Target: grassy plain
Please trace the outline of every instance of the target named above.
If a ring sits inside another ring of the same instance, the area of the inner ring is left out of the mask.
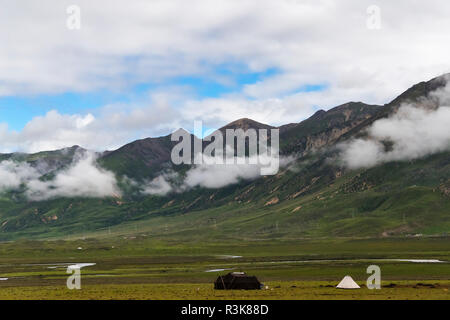
[[[124,237],[63,241],[19,241],[0,244],[0,278],[9,278],[0,282],[0,299],[450,299],[450,239],[446,237],[373,239],[269,240],[248,242],[232,241],[189,242],[166,239],[155,239],[141,235]],[[232,270],[255,275],[269,288],[261,291],[213,291],[213,282],[219,274],[223,274]],[[97,263],[82,269],[82,290],[70,290],[66,288],[67,266],[76,263]],[[364,286],[368,275],[365,270],[371,263],[381,267],[382,290],[369,290]],[[336,284],[348,273],[363,287],[359,290],[351,291],[335,289]],[[400,261],[394,259],[436,259],[445,262],[435,263],[424,263]]]

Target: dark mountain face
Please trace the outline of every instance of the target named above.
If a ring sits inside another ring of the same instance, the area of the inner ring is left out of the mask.
[[[433,92],[446,86],[447,82],[450,78],[450,74],[446,74],[432,79],[426,82],[421,82],[413,86],[400,95],[389,103],[379,108],[375,114],[363,121],[343,135],[340,139],[342,141],[354,137],[362,137],[367,135],[365,129],[371,126],[377,120],[388,117],[394,113],[404,104],[410,104],[424,108],[430,109],[434,109],[439,105],[436,97],[432,96]]]
[[[390,111],[396,110],[401,104],[406,103],[415,104],[421,107],[436,108],[438,102],[436,98],[432,97],[430,94],[435,91],[444,87],[447,83],[450,78],[450,74],[446,74],[441,76],[434,78],[426,82],[421,82],[413,86],[392,101],[387,105],[389,109],[394,109]]]
[[[227,151],[227,145],[231,146],[232,144],[234,147],[234,156],[238,156],[237,138],[233,138],[233,141],[228,141],[227,134],[227,130],[241,130],[245,133],[250,129],[256,130],[255,131],[257,139],[260,139],[260,134],[259,130],[266,130],[266,136],[268,141],[268,145],[270,145],[271,133],[271,129],[277,129],[275,127],[265,124],[246,118],[242,118],[232,122],[220,128],[214,132],[210,135],[204,138],[203,144],[203,148],[206,148],[210,143],[215,141],[214,134],[220,133],[223,138],[223,154],[225,155]],[[250,138],[246,138],[245,145],[245,156],[249,156],[249,144]]]
[[[227,128],[228,129],[235,129],[233,130],[240,129],[246,131],[249,129],[256,129],[254,130],[264,129],[269,130],[276,127],[265,124],[246,118],[242,118],[232,122],[219,129],[218,130],[225,134]]]
[[[125,175],[131,178],[149,177],[149,173],[160,171],[164,165],[170,162],[171,150],[173,146],[170,135],[157,138],[149,138],[135,141],[124,146],[114,151],[108,153],[99,159],[99,163],[105,168],[114,172],[119,175]]]
[[[378,106],[371,106],[360,103],[351,102],[332,109],[326,112],[321,110],[305,121],[279,127],[280,131],[280,144],[282,153],[286,154],[302,152],[328,145],[334,141],[342,134],[369,117],[376,112]],[[171,164],[171,149],[179,142],[171,141],[171,135],[161,137],[141,139],[130,143],[116,150],[100,153],[98,161],[101,166],[121,176],[125,176],[139,180],[155,177],[161,171],[169,168],[178,169]],[[72,162],[75,153],[81,153],[87,151],[78,146],[74,146],[69,148],[53,151],[40,152],[35,154],[23,154],[17,153],[0,155],[0,160],[12,159],[18,161],[25,161],[34,166],[41,165],[56,170],[68,165]],[[245,131],[249,129],[266,129],[270,140],[270,129],[278,129],[276,127],[261,123],[247,118],[243,118],[230,123],[219,129],[225,138],[227,129],[241,129]],[[197,138],[190,134],[192,147]],[[209,143],[204,142],[204,147]]]
[[[336,141],[344,134],[364,121],[376,114],[379,110],[381,106],[373,105],[369,105],[359,102],[350,102],[326,111],[322,110],[317,111],[313,116],[299,123],[293,123],[277,127],[266,125],[250,119],[244,118],[235,121],[219,129],[225,137],[226,129],[241,129],[245,131],[249,129],[266,129],[269,140],[271,136],[270,129],[279,129],[280,137],[280,150],[282,154],[286,155],[294,153],[304,153],[312,150],[316,150],[332,144]]]
[[[51,151],[47,151],[39,152],[34,154],[16,153],[4,154],[0,154],[0,161],[8,160],[12,161],[21,162],[27,162],[31,167],[38,168],[41,173],[46,174],[56,171],[68,166],[72,163],[75,156],[81,156],[87,151],[79,146],[73,146],[67,148]]]
[[[300,153],[304,153],[313,150],[317,150],[323,147],[329,146],[336,142],[340,137],[376,114],[380,110],[380,106],[374,105],[369,105],[359,102],[350,102],[326,111],[321,110],[316,112],[312,117],[297,124],[291,124],[280,127],[280,140],[281,149],[283,154]]]
[[[177,167],[172,164],[171,157],[172,149],[180,141],[171,141],[171,135],[155,138],[148,138],[132,142],[114,151],[108,152],[99,159],[99,163],[105,168],[112,171],[120,176],[125,176],[139,181],[151,179],[161,172],[168,169],[185,170],[187,166],[181,165]],[[180,131],[190,136],[191,142],[191,161],[194,156],[194,143],[199,139],[183,129],[179,129],[173,133]]]
[[[351,170],[331,161],[336,145],[346,139],[364,136],[368,127],[376,120],[389,116],[404,102],[411,102],[428,108],[434,106],[431,92],[444,86],[446,77],[440,77],[414,86],[385,106],[369,105],[359,102],[350,102],[326,111],[321,110],[302,122],[279,126],[281,154],[297,158],[289,166],[281,168],[277,175],[237,181],[221,188],[190,187],[181,192],[172,192],[162,195],[143,194],[130,196],[125,190],[122,198],[85,199],[75,198],[30,202],[16,192],[10,192],[0,199],[0,238],[9,239],[32,231],[35,236],[51,233],[55,235],[79,231],[81,225],[96,230],[107,226],[144,221],[152,234],[164,233],[160,225],[167,222],[174,234],[188,237],[215,236],[241,237],[243,227],[248,237],[263,238],[271,237],[380,236],[419,233],[435,234],[450,231],[450,159],[449,151],[414,160],[391,162],[365,169]],[[157,177],[168,169],[182,174],[193,167],[172,165],[170,152],[176,143],[168,136],[138,140],[112,151],[99,155],[98,165],[114,172],[118,178],[125,176],[141,182]],[[71,164],[76,153],[84,151],[77,146],[67,149],[28,155],[22,154],[0,155],[0,160],[14,159],[36,165],[44,163],[55,170]],[[273,129],[274,127],[244,118],[217,129],[224,133],[228,129]],[[209,222],[212,218],[221,227],[212,231]],[[192,145],[196,138],[191,134]]]

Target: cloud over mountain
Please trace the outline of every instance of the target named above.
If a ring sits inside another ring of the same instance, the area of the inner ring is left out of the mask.
[[[95,161],[96,157],[94,153],[87,152],[76,156],[72,164],[68,167],[59,171],[51,178],[44,177],[41,172],[37,169],[24,162],[17,162],[8,160],[0,162],[0,191],[12,190],[24,187],[26,196],[31,200],[36,201],[62,197],[96,197],[117,196],[121,193],[114,174],[99,167]]]
[[[448,104],[450,97],[449,84],[443,88],[431,93],[428,98],[421,99],[417,104],[403,104],[396,113],[388,118],[377,120],[367,131],[369,137],[355,139],[341,145],[341,160],[350,168],[372,167],[384,162],[417,159],[433,153],[450,150],[450,105]],[[438,109],[427,108],[433,99],[437,99]]]
[[[53,179],[47,181],[35,180],[29,181],[27,185],[28,188],[27,193],[28,197],[33,200],[40,200],[58,197],[97,197],[116,196],[120,195],[120,191],[117,185],[116,179],[114,174],[101,168],[96,164],[94,154],[88,153],[81,156],[68,168],[57,173]]]
[[[16,162],[9,160],[4,161],[0,162],[0,191],[4,191],[10,189],[15,189],[19,188],[23,184],[29,182],[27,181],[38,179],[41,175],[37,170],[26,163],[22,163]]]
[[[195,165],[182,176],[173,171],[164,173],[158,176],[143,187],[143,194],[164,195],[170,192],[184,192],[196,187],[215,189],[224,187],[235,184],[241,181],[247,181],[256,179],[262,176],[263,168],[270,168],[275,169],[275,165],[284,168],[294,161],[296,157],[290,156],[285,156],[276,158],[268,155],[256,156],[241,158],[239,162],[237,157],[233,157],[234,164],[222,164],[214,163],[214,158],[209,157],[204,155],[204,163]]]

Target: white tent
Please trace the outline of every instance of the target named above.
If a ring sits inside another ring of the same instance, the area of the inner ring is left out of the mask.
[[[353,277],[346,275],[342,280],[337,286],[336,288],[345,289],[358,289],[361,287],[351,278]]]

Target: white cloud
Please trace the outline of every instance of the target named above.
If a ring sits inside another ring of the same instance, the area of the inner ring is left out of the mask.
[[[0,191],[3,192],[7,190],[16,190],[23,186],[26,190],[27,197],[31,200],[42,200],[61,197],[95,197],[120,196],[120,192],[114,174],[99,167],[96,163],[94,153],[89,152],[76,155],[71,165],[67,168],[60,171],[50,180],[41,179],[44,173],[37,168],[31,166],[27,163],[8,160],[0,162]]]
[[[450,3],[444,0],[420,1],[414,0],[378,1],[381,11],[382,29],[377,31],[366,29],[367,7],[374,3],[370,0],[214,0],[150,0],[136,0],[131,4],[125,1],[77,0],[81,10],[81,30],[72,32],[66,28],[67,8],[72,1],[49,0],[42,3],[30,0],[12,2],[2,0],[0,15],[0,95],[25,95],[67,92],[93,92],[104,89],[122,92],[139,83],[163,84],[169,78],[190,75],[227,83],[234,80],[215,71],[217,65],[238,64],[238,72],[257,72],[272,68],[279,71],[276,75],[264,77],[255,83],[250,83],[232,94],[207,99],[176,93],[170,87],[145,101],[110,105],[90,114],[50,115],[33,119],[23,131],[14,132],[0,125],[0,141],[3,151],[12,150],[32,151],[58,148],[75,144],[94,149],[113,148],[132,139],[162,134],[180,126],[192,126],[192,119],[203,119],[212,128],[241,117],[249,117],[274,125],[300,121],[314,112],[316,106],[325,109],[350,101],[363,101],[369,103],[386,103],[413,84],[450,71],[448,56],[450,49],[450,22],[447,13],[450,9]],[[297,89],[310,84],[326,84],[328,89],[321,92],[292,93]]]
[[[364,95],[368,88],[377,88],[377,95],[371,98],[378,101],[387,99],[408,85],[447,71],[449,67],[447,57],[450,24],[446,14],[450,5],[446,0],[429,1],[426,5],[421,1],[377,1],[381,9],[382,29],[377,31],[366,29],[367,8],[374,3],[369,0],[310,0],[296,1],[246,0],[242,1],[216,0],[196,0],[187,2],[182,0],[135,0],[132,5],[123,1],[112,2],[104,0],[93,1],[81,0],[77,2],[81,9],[81,30],[72,32],[66,28],[66,8],[73,2],[55,0],[37,4],[31,0],[18,3],[3,1],[0,16],[0,40],[5,43],[0,54],[0,81],[3,94],[25,94],[46,92],[89,91],[104,88],[122,90],[133,84],[149,81],[156,83],[173,76],[188,75],[207,75],[214,77],[214,66],[223,63],[236,62],[253,71],[260,71],[270,67],[279,69],[283,73],[275,82],[269,78],[246,88],[244,92],[256,97],[277,95],[281,92],[306,84],[326,82],[343,90],[355,90]],[[10,37],[10,30],[15,30],[14,37]]]
[[[74,160],[73,164],[68,168],[57,173],[53,179],[46,181],[35,179],[28,181],[27,186],[27,196],[33,200],[42,200],[60,197],[91,197],[98,198],[110,196],[119,196],[120,192],[114,174],[99,167],[95,161],[95,155],[92,153],[87,153]]]
[[[347,167],[354,169],[364,167],[370,167],[374,166],[378,164],[382,161],[381,156],[383,153],[383,145],[379,142],[375,140],[365,139],[356,139],[347,144],[342,144],[340,147],[343,151],[341,155],[341,158]]]
[[[450,132],[449,128],[450,120],[450,106],[442,104],[448,103],[450,95],[449,84],[444,88],[436,91],[430,95],[430,100],[434,97],[438,98],[437,102],[439,105],[437,109],[428,107],[433,104],[426,100],[422,100],[419,105],[412,105],[406,104],[402,105],[396,113],[388,118],[381,119],[374,122],[372,126],[368,129],[368,137],[353,140],[340,146],[342,150],[341,158],[347,166],[351,168],[370,167],[384,162],[415,159],[434,153],[450,150]],[[387,142],[393,144],[386,149],[382,142]]]
[[[222,165],[218,164],[214,165],[209,165],[205,164],[203,165],[199,165],[188,171],[184,182],[186,186],[191,187],[197,186],[214,189],[237,183],[241,180],[252,180],[261,176],[260,172],[261,166],[257,165],[244,164]]]
[[[1,148],[3,152],[14,151],[20,151],[35,152],[45,150],[53,150],[77,144],[81,142],[92,140],[92,136],[89,132],[89,127],[95,119],[92,114],[82,115],[61,115],[58,111],[54,110],[49,112],[44,116],[35,117],[31,121],[27,123],[23,130],[19,132],[8,130],[8,127],[4,125],[3,130],[0,130],[0,140],[2,144]]]
[[[212,189],[220,188],[237,183],[244,180],[253,180],[261,177],[261,169],[279,161],[279,167],[287,167],[295,159],[292,157],[281,157],[277,160],[271,156],[266,155],[247,157],[244,164],[238,164],[238,158],[233,158],[234,164],[215,164],[214,158],[204,155],[204,163],[195,165],[187,171],[184,177],[173,171],[167,172],[160,175],[147,184],[143,186],[143,194],[164,195],[170,192],[175,192],[180,193],[196,187],[200,187]]]
[[[19,131],[10,130],[7,124],[0,124],[0,152],[34,152],[60,149],[76,145],[92,150],[101,151],[115,149],[136,139],[161,134],[169,134],[175,127],[178,122],[171,119],[177,119],[176,111],[167,104],[153,103],[147,106],[109,105],[98,111],[96,115],[91,113],[83,114],[63,114],[56,110],[52,110],[43,115],[34,118],[26,124],[23,130]]]
[[[170,192],[174,190],[174,187],[172,186],[173,180],[178,178],[178,174],[174,171],[170,171],[162,174],[158,176],[151,181],[143,184],[141,190],[142,194],[161,195],[165,195]]]
[[[247,87],[245,91],[252,96],[272,95],[306,84],[328,82],[343,89],[378,87],[379,94],[387,98],[398,89],[448,69],[446,50],[450,23],[445,13],[449,5],[445,0],[425,4],[419,1],[384,1],[379,3],[382,10],[382,30],[376,31],[366,29],[367,8],[373,2],[356,0],[338,1],[322,0],[286,1],[254,0],[237,1],[217,0],[197,0],[187,3],[182,0],[135,0],[133,4],[100,0],[95,2],[83,0],[77,2],[81,9],[81,30],[72,32],[66,28],[66,8],[72,2],[53,0],[38,5],[31,1],[16,3],[2,3],[0,39],[9,44],[3,48],[0,58],[3,63],[0,78],[3,94],[14,94],[72,91],[89,91],[101,88],[114,88],[120,90],[136,83],[148,81],[158,82],[168,77],[184,75],[210,75],[214,65],[234,61],[242,64],[250,70],[259,71],[273,66],[286,74],[278,77],[274,87],[271,79]],[[388,79],[397,79],[398,84],[386,84]],[[13,38],[9,36],[9,30],[15,30]],[[430,56],[434,59],[423,59]]]
[[[10,189],[17,189],[23,184],[31,180],[40,178],[40,174],[37,170],[26,163],[22,163],[9,160],[4,161],[0,162],[0,191],[4,191]]]

